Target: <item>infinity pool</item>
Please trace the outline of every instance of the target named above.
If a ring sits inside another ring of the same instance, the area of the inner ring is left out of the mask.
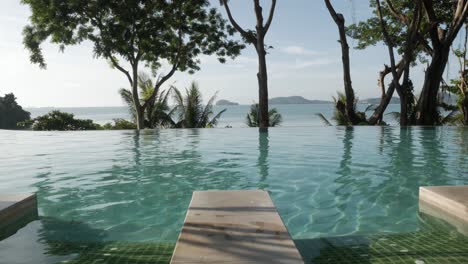
[[[125,131],[69,132],[26,132],[0,131],[0,193],[37,192],[41,219],[32,223],[12,237],[0,242],[0,259],[0,263],[27,263],[28,257],[35,259],[34,263],[58,263],[75,259],[91,245],[98,245],[113,254],[112,250],[132,249],[135,244],[162,247],[170,257],[170,246],[176,241],[193,190],[224,189],[264,189],[269,191],[290,233],[296,241],[320,240],[324,238],[396,236],[420,231],[424,222],[418,214],[418,187],[422,185],[453,185],[468,184],[468,128],[423,128],[359,127],[353,128],[329,127],[308,127],[304,128],[276,128],[267,133],[259,133],[257,129],[214,129],[145,131],[140,133]],[[79,249],[56,252],[50,250],[50,243],[72,242]],[[13,253],[29,247],[27,256]],[[123,243],[127,246],[104,246]]]

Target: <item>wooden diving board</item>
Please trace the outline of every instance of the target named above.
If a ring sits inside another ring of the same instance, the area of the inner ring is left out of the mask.
[[[192,199],[186,215],[186,218],[179,237],[170,264],[211,263],[236,263],[240,264],[247,263],[300,263],[304,262],[281,219],[274,205],[267,192],[259,190],[252,191],[193,191]]]
[[[419,208],[420,212],[442,219],[456,227],[460,233],[468,235],[468,186],[432,186],[428,187],[420,187],[419,192]]]
[[[18,230],[26,225],[30,222],[38,218],[37,199],[35,194],[0,194],[0,240],[4,239],[14,234]]]

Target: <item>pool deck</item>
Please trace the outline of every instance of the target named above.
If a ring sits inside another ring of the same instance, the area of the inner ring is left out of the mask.
[[[0,240],[1,240],[17,232],[16,231],[24,226],[38,217],[37,203],[37,199],[35,194],[2,194],[0,197]]]
[[[461,233],[468,234],[468,186],[432,186],[428,187],[420,187],[419,194],[419,207],[421,212],[440,218],[456,226]]]
[[[259,190],[253,191],[197,191],[193,192],[192,198],[181,233],[178,240],[171,260],[171,264],[210,263],[237,263],[241,264],[248,263],[304,263],[301,256],[282,221],[274,205],[267,192]]]

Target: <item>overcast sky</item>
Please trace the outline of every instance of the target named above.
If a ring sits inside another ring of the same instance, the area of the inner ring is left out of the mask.
[[[119,88],[128,87],[126,77],[117,70],[112,70],[104,59],[94,59],[90,42],[67,48],[64,53],[59,52],[59,48],[49,43],[44,44],[44,53],[48,66],[47,70],[42,70],[36,65],[30,64],[28,54],[22,43],[22,29],[27,24],[30,12],[27,6],[21,5],[19,0],[2,0],[0,4],[0,94],[12,92],[17,96],[20,103],[26,107],[39,107],[118,106],[123,104],[117,92]],[[269,75],[270,97],[300,95],[310,99],[322,99],[329,100],[339,90],[343,90],[341,56],[337,29],[322,0],[279,0],[274,20],[266,39],[267,44],[274,47],[267,56]],[[226,99],[244,104],[249,104],[257,100],[258,93],[256,76],[257,62],[253,46],[248,46],[236,60],[221,64],[213,57],[202,57],[202,70],[192,75],[185,73],[177,73],[168,83],[183,88],[195,79],[199,84],[206,99],[218,90],[218,99]],[[388,63],[386,48],[379,46],[362,51],[358,50],[351,50],[352,77],[357,96],[363,99],[380,96],[376,78],[384,63]],[[337,11],[344,13],[349,23],[365,19],[372,12],[368,7],[368,1],[334,0]],[[254,14],[251,0],[231,1],[234,15],[244,28],[254,28]],[[423,76],[423,67],[418,67],[414,73],[414,80],[417,87]],[[212,3],[218,7],[220,1],[216,0]],[[272,1],[263,0],[266,6]],[[353,40],[349,40],[351,46],[355,44]]]

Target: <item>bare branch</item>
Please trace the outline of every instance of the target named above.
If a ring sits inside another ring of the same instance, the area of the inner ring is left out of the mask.
[[[272,7],[271,5],[269,16],[263,30],[265,35],[267,33],[272,22],[275,10],[277,0],[272,0]]]
[[[456,37],[461,27],[465,21],[467,17],[468,13],[468,1],[464,0],[459,0],[457,6],[451,26],[448,31],[446,40],[448,43],[452,43],[452,42]]]
[[[229,19],[234,28],[243,36],[246,38],[247,38],[249,34],[237,23],[233,17],[227,1],[228,0],[221,0],[224,6],[227,13]]]

